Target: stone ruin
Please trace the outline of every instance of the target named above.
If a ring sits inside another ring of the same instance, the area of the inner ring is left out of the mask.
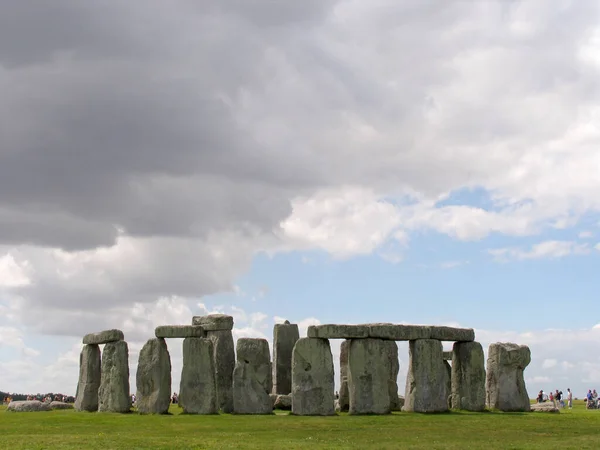
[[[183,363],[178,402],[186,414],[216,414],[220,412],[243,414],[271,414],[274,408],[290,409],[293,415],[335,415],[337,410],[354,414],[388,414],[393,411],[432,413],[457,409],[482,412],[485,408],[505,411],[529,411],[529,401],[522,373],[530,361],[529,347],[508,343],[490,344],[486,373],[483,348],[475,339],[475,330],[440,326],[403,325],[384,323],[356,325],[332,324],[309,326],[306,337],[300,338],[297,325],[287,322],[274,325],[273,356],[272,362],[267,339],[239,338],[235,350],[232,333],[233,317],[220,314],[193,317],[192,325],[160,326],[155,329],[155,338],[148,340],[140,352],[136,376],[138,412],[145,414],[166,414],[171,400],[171,364],[166,339],[183,339]],[[97,411],[130,412],[128,350],[122,331],[108,330],[84,336],[75,406],[78,411]],[[404,400],[398,394],[397,378],[399,370],[397,341],[409,341],[409,361]],[[329,339],[343,339],[340,349],[340,389],[338,400],[334,394],[334,366]],[[444,352],[442,342],[453,342],[452,351]],[[99,344],[106,344],[101,355]]]

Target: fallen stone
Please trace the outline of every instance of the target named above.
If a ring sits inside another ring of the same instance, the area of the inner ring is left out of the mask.
[[[217,388],[216,384],[213,354],[213,342],[207,338],[188,337],[183,340],[183,364],[180,384],[179,399],[179,403],[185,414],[218,414],[217,397]]]
[[[220,410],[225,413],[232,413],[234,409],[233,400],[233,373],[235,366],[235,348],[231,330],[218,330],[216,331],[208,331],[205,336],[213,342],[213,359],[215,371],[215,376],[217,388],[217,405]]]
[[[237,342],[236,352],[237,358],[233,376],[233,393],[234,413],[239,414],[271,414],[273,410],[273,404],[269,395],[272,387],[272,377],[269,347],[267,339],[241,338]]]
[[[232,330],[234,324],[233,317],[228,315],[222,314],[210,314],[212,315],[200,316],[194,316],[192,320],[192,325],[199,325],[206,331]]]
[[[156,327],[155,332],[155,336],[158,338],[176,338],[199,337],[205,337],[205,332],[202,326],[192,325],[169,325],[167,326],[160,326]]]
[[[315,415],[319,416],[335,414],[334,403],[334,366],[329,341],[325,339],[305,338],[300,338],[294,347],[292,359],[292,414],[299,415]]]
[[[348,351],[351,340],[345,340],[341,343],[340,350],[340,387],[338,403],[339,411],[344,412],[349,412],[349,398],[348,375]]]
[[[442,357],[442,345],[439,340],[427,339],[409,341],[409,366],[406,383],[405,401],[403,411],[421,412],[425,413],[442,412],[448,410],[448,372]]]
[[[292,409],[292,399],[291,394],[287,394],[289,395],[277,395],[277,398],[274,404],[274,409],[282,410],[286,410],[287,411]]]
[[[98,410],[98,393],[101,381],[101,354],[99,346],[94,344],[84,345],[80,355],[80,367],[74,407],[77,411],[83,411],[94,412]]]
[[[308,327],[307,334],[307,338],[337,339],[345,339],[368,338],[368,326],[362,325],[345,325],[325,324],[323,325],[313,325]]]
[[[392,370],[388,350],[381,339],[356,339],[350,341],[348,358],[349,414],[390,414],[390,399],[388,382]]]
[[[512,343],[494,343],[489,346],[487,364],[486,389],[486,403],[488,408],[503,411],[530,411],[530,401],[525,385],[523,372],[531,360],[530,348]]]
[[[156,338],[154,339],[149,339],[140,351],[138,361],[136,376],[136,384],[137,388],[136,401],[137,411],[143,414],[167,414],[171,401],[171,368],[170,355],[168,351],[167,344],[163,338]]]
[[[533,412],[559,413],[560,413],[560,409],[552,402],[542,402],[544,403],[539,403],[531,404],[529,409]]]
[[[48,405],[50,405],[50,409],[54,410],[58,410],[73,409],[74,407],[73,403],[69,403],[58,401],[53,401]]]
[[[287,323],[274,325],[273,336],[273,393],[280,394],[291,394],[291,365],[293,348],[296,342],[299,338],[298,324],[292,324],[286,321]]]
[[[131,407],[131,402],[129,388],[128,344],[124,341],[106,343],[102,353],[101,372],[101,381],[98,393],[98,412],[108,412],[125,413],[130,411]]]
[[[439,326],[417,325],[404,325],[384,323],[376,323],[374,324],[350,325],[342,325],[330,324],[309,326],[307,334],[308,337],[330,339],[361,339],[368,338],[383,339],[401,341],[406,341],[422,339],[433,339],[443,341],[474,341],[474,329],[469,329]]]
[[[481,344],[477,342],[456,342],[453,347],[452,372],[451,378],[452,382],[451,387],[451,408],[477,412],[485,410],[486,396],[485,384],[486,382],[486,376],[484,354]]]
[[[122,331],[117,329],[112,329],[94,333],[87,334],[83,338],[83,344],[95,345],[104,344],[120,341],[124,340],[124,335]]]
[[[28,412],[51,411],[50,403],[41,402],[37,400],[31,400],[29,401],[11,401],[7,407],[7,411],[22,412]]]

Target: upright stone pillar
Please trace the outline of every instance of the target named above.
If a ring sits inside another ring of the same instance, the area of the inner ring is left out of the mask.
[[[282,324],[275,324],[273,334],[273,394],[279,394],[286,395],[291,393],[291,376],[292,354],[294,345],[299,338],[298,324],[292,324],[287,320]]]
[[[101,370],[101,384],[98,392],[99,402],[98,412],[112,412],[125,413],[130,411],[131,407],[131,399],[129,389],[128,345],[125,341],[109,342],[104,347],[102,355]]]
[[[531,360],[530,348],[512,343],[495,343],[490,345],[488,352],[486,386],[486,401],[488,409],[497,409],[503,411],[530,411],[530,401],[525,385],[523,372]]]
[[[271,414],[273,410],[273,403],[269,395],[272,385],[272,372],[268,342],[264,339],[240,338],[237,342],[237,360],[233,375],[233,388],[234,410],[235,414]]]
[[[215,374],[213,354],[214,350],[212,340],[205,338],[189,337],[184,339],[183,344],[183,364],[180,384],[179,403],[185,414],[218,414],[217,399],[217,387],[215,378]]]
[[[409,341],[409,366],[406,383],[404,411],[421,412],[427,413],[432,412],[442,412],[448,410],[448,373],[443,360],[443,349],[441,341],[432,339],[419,339]]]
[[[456,342],[453,347],[452,372],[451,407],[454,409],[461,409],[469,411],[483,411],[485,407],[486,396],[485,395],[485,385],[486,375],[484,363],[484,354],[481,344],[477,342]]]
[[[384,352],[387,358],[387,367],[389,368],[388,381],[388,388],[390,403],[390,411],[400,411],[402,406],[399,398],[397,380],[399,372],[399,366],[398,347],[396,341],[384,340],[382,344]]]
[[[217,403],[220,410],[225,413],[229,413],[233,412],[233,395],[232,391],[233,379],[233,373],[236,361],[235,356],[235,350],[232,332],[234,322],[232,316],[221,314],[213,314],[205,316],[194,316],[192,322],[193,325],[201,325],[206,334],[206,338],[210,339],[213,343],[213,362],[215,370],[215,377],[217,385]]]
[[[333,359],[328,339],[312,338],[300,338],[294,347],[292,359],[292,414],[299,415],[334,415],[334,372]]]
[[[349,412],[349,398],[348,375],[348,353],[351,340],[345,340],[341,343],[340,350],[340,387],[338,404],[341,412]]]
[[[389,379],[392,371],[391,364],[391,359],[388,354],[391,347],[384,341],[380,339],[354,339],[350,341],[348,356],[348,368],[349,414],[390,414],[390,394]]]
[[[84,345],[80,355],[80,365],[79,378],[77,386],[76,397],[74,408],[79,411],[85,411],[94,412],[98,410],[98,392],[101,380],[101,353],[98,345],[94,344]]]
[[[138,412],[145,414],[164,414],[168,413],[171,400],[171,366],[170,357],[165,339],[161,338],[156,338],[148,340],[139,353],[138,364],[136,375],[136,384],[137,388],[136,403]]]

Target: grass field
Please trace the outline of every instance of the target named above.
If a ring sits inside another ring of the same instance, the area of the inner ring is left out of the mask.
[[[6,407],[0,407],[0,436],[2,448],[19,449],[71,448],[84,449],[188,449],[215,448],[292,449],[319,448],[394,449],[398,448],[455,449],[585,449],[600,448],[600,410],[586,411],[581,400],[570,410],[564,410],[559,414],[537,413],[453,413],[429,415],[409,413],[397,413],[387,416],[348,416],[344,414],[332,417],[296,417],[284,413],[271,416],[237,416],[233,415],[205,416],[180,415],[180,408],[172,407],[173,415],[159,416],[144,416],[136,414],[79,413],[71,410],[33,413],[17,413],[5,411]]]

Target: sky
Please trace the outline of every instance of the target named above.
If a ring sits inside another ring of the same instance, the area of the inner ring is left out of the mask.
[[[0,18],[0,390],[25,393],[52,392],[75,394],[82,335],[110,328],[123,329],[130,351],[131,388],[134,393],[138,351],[159,325],[191,323],[192,316],[218,312],[234,315],[234,337],[272,338],[273,325],[286,319],[299,324],[302,337],[310,324],[386,322],[472,327],[485,349],[493,342],[513,342],[531,347],[532,361],[524,372],[530,398],[539,390],[570,389],[581,398],[589,388],[600,388],[600,312],[598,305],[600,254],[600,2],[590,1],[307,0],[300,2],[230,0],[22,1],[2,4]],[[169,339],[173,368],[173,390],[178,392],[182,342]],[[408,355],[406,343],[400,343],[400,390],[404,384]],[[339,341],[331,341],[335,360],[339,355]]]

